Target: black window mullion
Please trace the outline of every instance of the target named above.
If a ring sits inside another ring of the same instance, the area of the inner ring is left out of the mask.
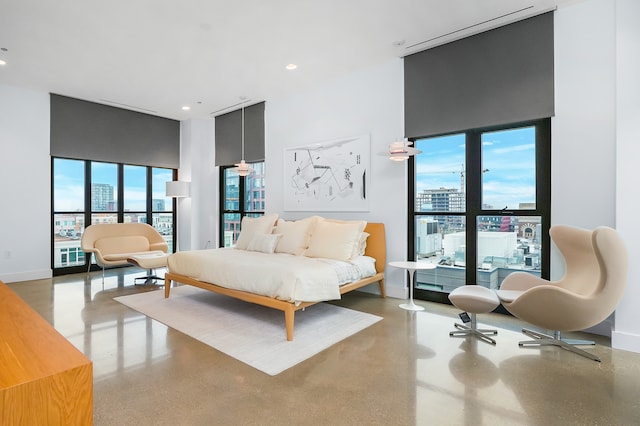
[[[543,183],[537,185],[536,198],[536,213],[542,217],[542,227],[541,244],[544,249],[542,255],[541,264],[541,278],[550,279],[550,263],[551,239],[548,231],[551,226],[551,123],[551,119],[543,119],[536,126],[536,180]]]
[[[118,162],[117,167],[117,185],[118,183],[117,196],[118,200],[117,207],[117,219],[118,223],[124,222],[124,165]]]
[[[408,212],[407,235],[407,257],[408,261],[413,261],[417,260],[415,254],[415,229],[416,215],[415,206],[416,202],[415,197],[415,156],[411,156],[408,161],[408,176],[410,176],[408,183],[408,203],[407,208]]]
[[[466,223],[465,227],[466,231],[465,237],[466,243],[466,263],[465,274],[467,284],[475,284],[477,281],[477,271],[476,264],[478,244],[477,237],[477,218],[481,214],[481,210],[482,160],[481,132],[477,131],[468,131],[466,134],[465,196],[466,204]]]
[[[91,161],[87,160],[85,163],[85,183],[84,187],[85,199],[85,228],[91,225],[92,212],[91,207],[92,209],[91,202],[92,204],[91,195],[91,183],[92,179],[91,166]],[[85,254],[85,267],[90,267],[92,260],[92,253]]]
[[[245,204],[246,200],[245,195],[246,197],[245,190],[245,177],[239,176],[239,192],[238,197],[239,203],[240,221],[240,223],[245,216],[246,214]]]
[[[153,226],[153,193],[152,182],[153,176],[152,171],[152,167],[148,166],[146,168],[146,209],[147,223]]]
[[[92,210],[91,187],[91,181],[92,177],[91,168],[91,161],[87,160],[85,163],[85,183],[84,187],[85,199],[85,226],[91,225]]]

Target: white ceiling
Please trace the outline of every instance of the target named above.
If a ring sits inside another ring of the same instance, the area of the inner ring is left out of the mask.
[[[181,120],[212,117],[239,103],[242,95],[253,101],[267,100],[336,78],[342,74],[553,9],[577,0],[228,0],[0,0],[0,59],[7,62],[0,69],[0,83],[36,89]],[[299,65],[293,72],[284,69],[289,62]],[[183,105],[190,105],[191,111],[180,110]]]

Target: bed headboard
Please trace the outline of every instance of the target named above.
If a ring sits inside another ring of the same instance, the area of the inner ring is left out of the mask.
[[[377,272],[383,272],[386,265],[386,241],[384,223],[368,223],[363,231],[370,234],[367,240],[365,255],[372,257],[376,259],[376,268]]]

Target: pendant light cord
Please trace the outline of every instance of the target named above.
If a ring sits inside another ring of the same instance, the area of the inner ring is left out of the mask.
[[[241,161],[244,161],[244,148],[245,138],[244,119],[244,102],[243,105],[241,109],[241,125],[242,123],[241,136],[242,141],[241,150],[242,150],[241,157]]]

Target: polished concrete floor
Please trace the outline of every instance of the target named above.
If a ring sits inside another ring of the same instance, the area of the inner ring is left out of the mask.
[[[115,296],[156,289],[131,285],[139,270],[109,271],[103,284],[100,273],[72,275],[45,280],[9,284],[15,291],[94,362],[94,420],[97,425],[489,425],[640,425],[640,354],[611,349],[607,338],[598,338],[598,346],[586,348],[602,357],[601,364],[557,348],[529,349],[519,348],[521,322],[501,314],[480,315],[480,323],[499,327],[496,347],[470,338],[449,338],[458,311],[454,307],[417,301],[427,309],[423,312],[408,312],[398,308],[399,301],[360,292],[349,294],[336,304],[382,316],[384,320],[276,376],[269,376],[112,300]]]

